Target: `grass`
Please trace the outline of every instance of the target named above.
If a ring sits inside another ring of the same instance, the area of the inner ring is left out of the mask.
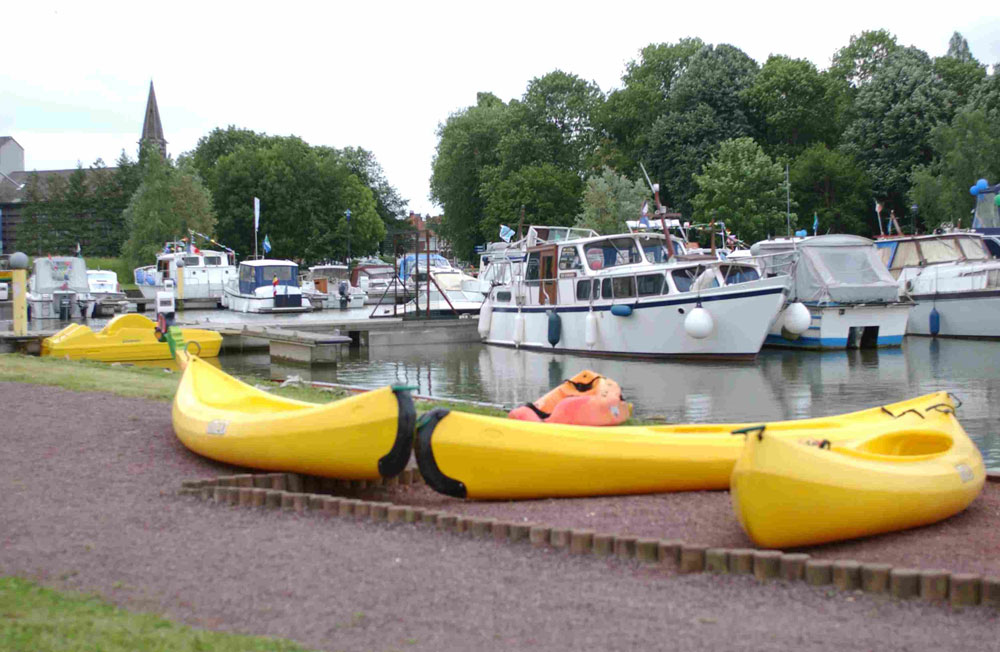
[[[103,652],[162,651],[188,651],[237,652],[252,651],[301,652],[307,649],[289,641],[199,630],[173,623],[153,615],[132,613],[117,608],[93,596],[54,591],[20,578],[0,578],[0,649],[14,651],[78,652],[99,650]]]
[[[72,361],[60,358],[5,354],[0,356],[0,380],[56,386],[75,391],[111,393],[122,396],[171,402],[179,384],[180,373],[175,370],[168,372],[163,369],[170,362],[159,362],[152,366],[120,365],[86,361]],[[248,384],[260,386],[277,395],[315,403],[326,403],[346,397],[349,392],[293,385],[282,388],[275,383],[257,378],[236,376]],[[505,416],[506,412],[498,409],[440,401],[417,400],[416,405],[419,414],[437,407],[492,416]]]

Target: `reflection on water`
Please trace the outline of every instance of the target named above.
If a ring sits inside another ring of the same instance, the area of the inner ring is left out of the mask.
[[[945,340],[907,337],[902,349],[821,352],[764,350],[755,363],[707,363],[616,360],[549,354],[483,345],[396,347],[370,352],[354,352],[336,368],[271,367],[267,353],[221,357],[223,369],[279,379],[296,374],[304,379],[372,387],[395,383],[416,385],[420,394],[516,405],[540,396],[562,380],[586,367],[618,381],[638,416],[676,422],[745,421],[786,419],[838,414],[940,390],[952,391],[965,403],[958,413],[963,425],[980,448],[990,468],[1000,468],[1000,436],[996,426],[1000,417],[1000,342]]]

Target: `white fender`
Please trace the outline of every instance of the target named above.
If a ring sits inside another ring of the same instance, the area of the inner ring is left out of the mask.
[[[591,310],[586,317],[585,328],[585,342],[588,348],[593,348],[597,342],[597,317],[591,308]]]
[[[483,339],[487,338],[490,332],[493,309],[492,300],[488,298],[482,305],[480,311],[478,325],[478,332]]]
[[[685,331],[692,337],[698,339],[703,339],[711,335],[714,329],[714,321],[710,313],[705,309],[699,306],[695,308],[685,317],[684,324]]]
[[[783,328],[793,334],[798,335],[804,333],[811,326],[811,315],[807,307],[802,302],[793,302],[786,307],[783,319]]]
[[[514,332],[513,336],[515,345],[519,345],[524,342],[525,326],[525,320],[523,315],[520,311],[515,315],[514,326]]]

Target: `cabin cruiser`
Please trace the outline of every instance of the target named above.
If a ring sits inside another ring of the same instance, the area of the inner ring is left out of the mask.
[[[238,276],[230,280],[226,285],[222,300],[224,306],[236,312],[267,313],[281,313],[304,312],[312,310],[312,306],[308,298],[304,297],[299,286],[297,265],[290,260],[259,259],[240,262]]]
[[[412,294],[412,283],[408,293],[406,286],[398,277],[393,265],[385,263],[379,260],[361,260],[352,270],[350,280],[352,286],[357,287],[368,294],[364,304],[381,304],[405,303]]]
[[[707,357],[752,358],[759,352],[769,328],[782,306],[789,287],[789,276],[762,278],[752,261],[680,260],[672,241],[660,233],[647,232],[550,240],[532,226],[524,243],[524,262],[511,264],[512,280],[493,286],[480,314],[479,331],[486,343],[552,351],[627,357]]]
[[[366,291],[351,284],[348,266],[343,264],[337,264],[325,263],[308,268],[308,273],[304,275],[300,283],[303,293],[313,302],[320,302],[325,303],[327,307],[354,308],[359,308],[363,307],[367,299]]]
[[[97,317],[124,313],[128,311],[129,302],[118,281],[117,275],[114,271],[106,270],[88,270],[87,275],[90,292],[95,300],[92,316]]]
[[[907,333],[918,335],[989,338],[1000,337],[1000,261],[990,252],[986,234],[942,228],[935,234],[883,238],[876,243],[882,258],[892,276],[896,278],[900,295],[918,303],[908,318]]]
[[[95,301],[90,291],[87,275],[87,269],[83,258],[62,256],[35,257],[28,284],[26,297],[29,319],[56,319],[65,320],[87,319],[93,312]]]
[[[433,266],[429,272],[422,270],[411,275],[411,279],[414,283],[415,298],[404,305],[403,316],[421,317],[428,316],[432,318],[457,317],[468,315],[478,315],[486,297],[480,290],[480,285],[477,279],[454,267],[444,268]],[[390,314],[392,307],[381,306],[382,316]]]
[[[758,261],[765,276],[791,273],[793,280],[787,303],[770,328],[766,342],[768,346],[815,349],[867,348],[900,346],[906,331],[907,318],[914,306],[913,300],[899,298],[896,282],[880,257],[872,240],[855,235],[823,235],[803,238],[778,238],[755,243],[750,251]],[[797,319],[808,328],[797,333],[787,326]]]
[[[234,251],[227,249],[223,251],[199,249],[185,241],[167,242],[157,257],[157,264],[134,269],[134,281],[144,296],[151,303],[155,302],[157,291],[172,290],[186,308],[214,308],[222,305],[225,285],[237,277]],[[183,277],[178,273],[183,269]]]

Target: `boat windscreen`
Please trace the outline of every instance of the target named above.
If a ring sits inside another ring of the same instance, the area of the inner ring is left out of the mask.
[[[297,268],[293,266],[283,265],[268,265],[260,268],[260,276],[265,279],[272,279],[276,277],[279,281],[290,281],[295,279],[295,275]]]
[[[942,238],[940,239],[929,239],[920,241],[920,250],[926,263],[937,263],[957,261],[962,259],[962,251],[957,241],[957,238]]]

